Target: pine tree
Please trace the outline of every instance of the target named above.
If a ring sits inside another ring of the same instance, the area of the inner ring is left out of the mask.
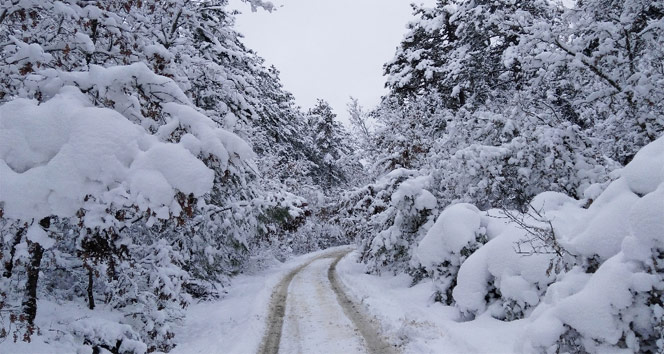
[[[343,127],[336,119],[336,114],[333,113],[331,107],[326,101],[319,99],[314,107],[308,111],[307,115],[308,125],[311,133],[310,140],[312,151],[316,165],[311,172],[312,180],[324,189],[329,190],[333,188],[342,186],[349,181],[349,177],[346,172],[344,164],[357,164],[357,162],[347,160],[350,154],[349,135]]]

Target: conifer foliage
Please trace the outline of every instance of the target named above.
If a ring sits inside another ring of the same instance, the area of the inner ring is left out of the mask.
[[[340,205],[339,226],[357,237],[361,260],[371,273],[409,273],[414,284],[429,278],[433,284],[431,300],[455,307],[461,320],[472,320],[484,313],[505,322],[529,317],[524,352],[606,352],[616,350],[649,353],[662,351],[662,305],[661,238],[645,240],[655,233],[662,234],[662,208],[652,204],[661,191],[662,146],[664,130],[662,63],[664,9],[663,1],[579,1],[568,7],[553,1],[441,0],[431,7],[413,7],[417,21],[412,21],[393,59],[384,65],[388,93],[369,115],[378,122],[362,147],[375,182],[347,193]],[[590,321],[577,313],[582,308],[603,319]],[[602,301],[603,292],[621,292]],[[647,211],[642,205],[650,205],[658,211]]]
[[[353,169],[359,170],[360,166],[352,160],[351,142],[351,138],[342,125],[335,119],[336,115],[332,110],[331,106],[326,101],[319,99],[316,105],[308,111],[307,116],[308,127],[311,133],[310,137],[315,155],[311,157],[316,164],[311,171],[311,176],[314,182],[325,189],[340,188],[348,185],[350,180],[350,174]]]
[[[0,2],[0,341],[30,342],[37,336],[70,344],[82,353],[131,353],[170,352],[178,343],[175,333],[189,303],[221,297],[232,277],[267,260],[354,242],[370,274],[409,273],[413,284],[429,279],[433,285],[431,300],[453,307],[462,322],[487,314],[501,321],[527,320],[524,352],[664,352],[664,230],[662,213],[664,197],[664,0],[583,0],[570,7],[548,0],[440,0],[432,7],[414,6],[415,17],[393,58],[384,67],[388,92],[369,113],[354,98],[348,107],[354,131],[346,131],[325,99],[304,113],[282,86],[277,70],[243,44],[227,0],[107,0],[7,0]],[[40,329],[42,309],[62,305],[82,311],[80,316],[63,316],[48,333]],[[253,9],[273,10],[273,5],[263,0],[244,0]],[[581,307],[602,318],[601,323],[589,322],[576,312]]]
[[[87,350],[120,353],[167,352],[175,346],[174,329],[191,300],[218,296],[231,277],[245,269],[250,259],[266,252],[304,252],[328,245],[324,242],[290,248],[291,236],[312,214],[302,191],[326,189],[346,181],[338,161],[349,148],[335,146],[346,136],[328,109],[305,117],[281,85],[276,69],[265,67],[263,60],[242,44],[226,0],[186,1],[7,1],[0,5],[0,217],[2,276],[0,283],[3,307],[8,306],[12,316],[1,316],[3,340],[26,340],[39,334],[40,301],[81,301],[92,312],[65,325],[63,335]],[[305,139],[308,121],[321,131],[317,141]],[[250,0],[251,7],[271,10],[271,3]],[[117,317],[95,316],[100,313],[120,313]]]

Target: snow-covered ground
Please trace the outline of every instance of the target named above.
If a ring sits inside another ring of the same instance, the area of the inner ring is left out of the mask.
[[[287,353],[310,353],[333,352],[332,347],[337,352],[350,353],[364,353],[365,343],[358,330],[346,315],[330,285],[327,275],[334,258],[321,258],[313,262],[297,274],[293,280],[288,293],[286,313],[280,348],[280,352]]]
[[[85,351],[80,351],[80,344],[78,339],[73,337],[72,333],[82,336],[93,333],[108,338],[119,336],[125,331],[131,331],[130,326],[120,324],[123,316],[119,312],[99,306],[93,311],[88,309],[85,304],[70,302],[64,302],[60,303],[44,300],[38,304],[39,311],[35,321],[38,330],[37,335],[32,336],[30,342],[24,342],[20,335],[17,341],[13,342],[13,336],[16,325],[6,326],[9,336],[0,340],[0,354],[89,354]],[[140,345],[140,343],[126,343],[130,345]]]
[[[287,274],[315,258],[328,253],[333,253],[344,247],[315,252],[294,258],[284,263],[276,262],[266,269],[234,278],[227,295],[219,301],[198,303],[190,305],[187,312],[187,317],[176,333],[179,345],[170,353],[175,354],[190,354],[201,353],[210,354],[257,353],[265,332],[271,297],[274,289]]]
[[[257,353],[266,328],[266,323],[272,292],[279,282],[291,271],[322,255],[337,252],[348,247],[337,247],[292,258],[284,263],[272,260],[261,269],[235,277],[225,296],[219,300],[192,304],[188,307],[184,321],[177,326],[176,337],[177,346],[169,353],[176,354],[232,354]],[[18,339],[15,343],[10,337],[0,341],[0,353],[23,354],[79,354],[88,353],[81,350],[80,343],[67,332],[70,327],[76,327],[81,332],[99,332],[110,338],[123,331],[122,314],[115,311],[105,310],[99,305],[93,312],[84,305],[70,302],[57,303],[43,300],[39,302],[39,311],[36,322],[41,335],[34,336],[29,344]]]
[[[515,345],[520,338],[524,325],[523,321],[502,322],[486,315],[469,322],[458,322],[458,313],[455,308],[431,302],[432,284],[426,281],[410,288],[411,278],[404,274],[395,276],[388,274],[378,276],[365,273],[365,265],[356,262],[357,253],[353,252],[338,263],[337,271],[349,295],[362,304],[371,315],[377,318],[386,336],[405,353],[515,353]]]
[[[362,304],[361,308],[377,319],[384,335],[404,353],[513,353],[523,329],[523,321],[503,322],[486,315],[469,322],[457,322],[458,312],[453,308],[429,301],[432,291],[430,283],[423,283],[410,288],[410,279],[405,275],[394,276],[390,275],[377,276],[365,274],[365,266],[356,262],[357,254],[353,251],[338,263],[337,272],[346,292],[354,300]],[[194,304],[189,307],[187,318],[177,334],[179,344],[172,353],[180,354],[199,353],[254,353],[258,351],[266,329],[271,294],[282,279],[290,272],[316,258],[340,250],[335,248],[300,256],[282,264],[277,263],[265,270],[235,278],[226,296],[220,301]],[[329,289],[328,270],[334,258],[321,258],[315,260],[296,274],[289,288],[280,352],[285,353],[337,352],[350,353],[363,353],[366,344],[352,322],[344,313],[333,292]]]

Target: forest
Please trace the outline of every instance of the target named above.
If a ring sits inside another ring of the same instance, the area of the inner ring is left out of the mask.
[[[459,323],[487,315],[504,323],[526,319],[524,353],[664,353],[664,0],[578,0],[572,7],[550,0],[438,0],[433,7],[412,5],[414,17],[393,57],[383,67],[388,92],[376,107],[365,107],[355,99],[348,100],[349,125],[344,125],[323,97],[314,107],[303,109],[283,86],[277,70],[244,44],[226,0],[1,0],[0,9],[0,350],[29,352],[31,342],[66,343],[80,353],[167,353],[179,345],[178,330],[191,304],[222,300],[236,277],[271,262],[339,245],[352,245],[372,276],[407,275],[412,285],[431,283],[429,302],[455,308]],[[87,316],[58,322],[58,306],[84,306]],[[256,11],[275,11],[270,2],[245,0]]]

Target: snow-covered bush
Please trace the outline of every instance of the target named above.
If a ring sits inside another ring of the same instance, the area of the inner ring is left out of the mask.
[[[467,318],[471,318],[488,310],[496,318],[507,320],[512,320],[521,318],[528,314],[531,309],[538,304],[548,285],[554,281],[556,274],[552,270],[552,265],[555,261],[555,254],[541,253],[527,243],[519,250],[528,254],[519,254],[514,246],[530,236],[520,225],[507,224],[500,227],[488,225],[487,230],[488,242],[467,258],[458,271],[457,280],[457,286],[453,289],[452,294],[457,307]],[[499,211],[493,211],[494,217],[503,217]],[[493,229],[501,230],[496,234],[492,233]]]
[[[93,352],[103,350],[113,353],[142,354],[148,352],[148,348],[144,343],[140,341],[140,336],[134,331],[130,325],[122,324],[102,318],[89,318],[76,321],[71,324],[71,331],[73,336],[80,339],[84,346],[92,349]]]
[[[485,210],[493,207],[515,209],[525,211],[530,200],[536,195],[545,191],[557,191],[581,198],[585,189],[592,184],[605,181],[607,174],[607,166],[616,167],[606,161],[599,161],[589,139],[574,125],[566,123],[553,127],[541,124],[530,118],[518,118],[519,110],[504,113],[477,112],[461,121],[456,121],[448,125],[448,138],[439,143],[435,155],[437,196],[447,202],[470,202]]]
[[[473,205],[460,203],[452,205],[445,209],[423,239],[419,243],[415,252],[414,263],[423,268],[427,275],[433,279],[435,288],[434,300],[449,305],[453,304],[452,291],[457,283],[457,274],[460,266],[468,257],[487,241],[486,236],[487,216],[482,213]]]
[[[596,248],[601,260],[605,259],[594,273],[581,276],[579,271],[567,273],[556,286],[550,288],[544,302],[533,313],[526,345],[529,350],[602,353],[610,351],[651,352],[656,353],[664,351],[664,198],[664,138],[660,138],[639,151],[634,158],[620,173],[621,177],[612,183],[597,200],[599,210],[590,217],[589,226],[602,222],[607,223],[606,227],[589,228],[584,234],[578,236],[583,242],[572,242],[581,250]],[[619,218],[617,223],[612,223],[610,218]],[[592,245],[588,238],[592,238],[596,241]]]
[[[382,208],[381,212],[376,211],[370,220],[369,233],[363,237],[361,249],[361,260],[368,264],[371,272],[391,271],[395,272],[409,269],[414,245],[422,238],[433,224],[437,213],[437,202],[435,197],[429,192],[431,177],[413,175],[410,170],[399,169],[388,174],[376,183],[376,189],[392,191],[384,197],[389,197],[389,202],[381,206],[385,201],[381,199],[365,199],[359,203],[369,202],[374,209]]]

